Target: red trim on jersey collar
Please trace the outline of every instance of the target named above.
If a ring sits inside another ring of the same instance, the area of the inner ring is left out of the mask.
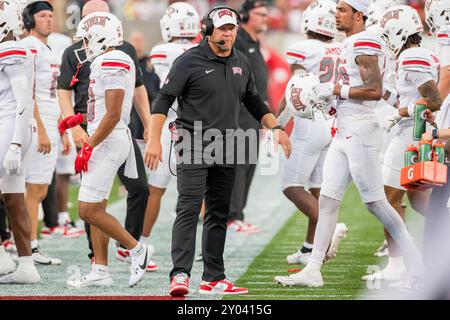
[[[373,42],[365,41],[359,41],[354,43],[354,47],[360,47],[365,46],[372,47],[377,49],[381,49],[381,45],[378,44]]]

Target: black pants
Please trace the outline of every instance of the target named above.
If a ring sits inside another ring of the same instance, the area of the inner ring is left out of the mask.
[[[244,220],[244,215],[243,211],[246,205],[249,191],[250,187],[256,168],[256,164],[241,164],[236,166],[236,175],[233,186],[230,207],[230,220]]]
[[[51,183],[48,188],[47,194],[45,198],[42,202],[42,204],[44,215],[44,222],[45,226],[49,228],[56,227],[59,225],[58,218],[59,213],[58,211],[58,207],[56,189],[56,174],[54,173]]]
[[[7,214],[6,209],[1,200],[0,198],[0,238],[1,242],[8,240],[11,238],[11,234],[7,223]]]
[[[177,216],[174,223],[172,233],[172,249],[171,253],[174,266],[170,273],[171,277],[178,273],[183,272],[189,275],[194,261],[196,233],[197,226],[203,198],[205,201],[206,211],[203,226],[202,247],[204,270],[202,278],[206,281],[217,281],[225,279],[223,256],[229,212],[231,194],[236,170],[234,165],[183,165],[177,165],[177,186],[179,194],[177,209]]]
[[[119,168],[118,173],[119,178],[125,187],[128,193],[127,202],[127,210],[125,222],[125,228],[137,241],[141,237],[147,204],[148,192],[148,186],[145,167],[142,155],[138,146],[134,138],[132,138],[135,154],[138,175],[138,179],[131,179],[125,176],[124,172],[125,168],[125,163]],[[85,228],[91,252],[88,257],[92,258],[94,256],[90,234],[90,228],[89,224],[85,223]]]

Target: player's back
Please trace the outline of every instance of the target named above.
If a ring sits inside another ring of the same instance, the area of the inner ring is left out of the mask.
[[[197,46],[197,44],[192,42],[188,40],[179,40],[172,42],[159,44],[154,47],[151,52],[151,62],[155,68],[155,72],[158,76],[160,80],[160,87],[162,87],[170,70],[172,66],[174,61],[181,55],[192,47]],[[177,110],[178,103],[175,101],[167,116],[169,120],[170,119],[175,119],[177,115],[173,109]]]
[[[386,49],[383,40],[377,35],[368,31],[365,31],[352,35],[344,40],[342,53],[339,61],[338,76],[338,85],[359,86],[365,84],[360,73],[360,69],[356,61],[356,57],[364,55],[377,56],[378,60],[378,66],[381,76],[384,72],[386,55],[385,55]],[[363,119],[377,119],[373,110],[376,105],[377,101],[346,99],[338,99],[337,104],[337,109],[338,121],[342,121],[346,119],[352,120]]]
[[[23,69],[28,79],[33,79],[33,61],[31,57],[31,52],[25,48],[22,44],[16,41],[7,41],[0,43],[0,121],[3,121],[14,120],[17,104],[12,89],[10,80],[8,76],[5,72],[5,68],[10,65],[19,64],[23,65]],[[32,94],[31,89],[28,94]],[[24,91],[23,94],[27,94]]]
[[[415,104],[416,101],[422,97],[417,87],[430,80],[438,81],[440,64],[438,59],[431,50],[421,47],[408,48],[400,54],[398,61],[397,80],[396,87],[399,97],[400,107],[406,107]],[[412,125],[413,121],[411,117],[409,117],[400,121],[399,126]]]
[[[126,129],[130,120],[130,115],[134,93],[135,83],[135,76],[136,72],[134,63],[130,56],[119,50],[112,50],[101,55],[94,59],[91,65],[88,108],[88,133],[91,135],[98,127],[101,120],[106,113],[105,96],[107,89],[124,89],[125,93],[122,105],[121,119],[115,128],[121,128]]]

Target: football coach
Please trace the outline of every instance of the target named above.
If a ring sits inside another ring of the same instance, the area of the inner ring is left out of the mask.
[[[160,92],[153,105],[150,126],[150,133],[145,156],[146,165],[152,170],[156,169],[161,161],[170,161],[162,158],[160,135],[166,116],[174,101],[178,100],[176,128],[184,132],[180,136],[185,140],[187,135],[195,141],[187,148],[183,140],[183,150],[180,151],[181,142],[175,142],[175,152],[183,158],[191,160],[198,156],[196,145],[199,136],[203,137],[200,143],[203,151],[208,150],[208,144],[219,143],[226,144],[228,139],[235,139],[234,134],[228,133],[239,128],[238,121],[241,104],[249,111],[251,115],[265,127],[274,131],[275,143],[280,144],[288,158],[291,151],[290,140],[257,92],[251,66],[247,58],[233,47],[236,39],[240,17],[238,12],[228,7],[215,7],[207,14],[203,26],[204,40],[197,46],[187,51],[175,61]],[[206,212],[203,225],[202,246],[204,269],[200,293],[247,293],[241,288],[237,288],[225,279],[223,256],[231,194],[236,170],[235,164],[222,163],[224,155],[219,152],[212,164],[205,156],[202,161],[177,161],[177,184],[178,194],[177,213],[172,232],[172,245],[171,254],[174,268],[170,271],[171,285],[170,295],[179,296],[187,294],[190,274],[194,259],[197,223],[203,199],[205,199]],[[206,131],[218,133],[207,139]],[[194,130],[198,122],[201,122],[201,131]]]

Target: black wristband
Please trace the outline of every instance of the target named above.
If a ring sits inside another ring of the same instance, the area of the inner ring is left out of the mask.
[[[281,125],[276,125],[275,127],[271,128],[272,132],[273,130],[277,130],[277,129],[285,131],[284,127]]]
[[[438,133],[438,129],[436,128],[435,127],[432,131],[432,135],[433,139],[437,139],[439,138]]]

